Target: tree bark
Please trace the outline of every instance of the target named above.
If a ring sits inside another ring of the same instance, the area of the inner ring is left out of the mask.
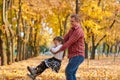
[[[6,64],[5,61],[5,55],[3,53],[3,42],[1,37],[2,33],[1,29],[0,32],[0,51],[1,61],[1,65],[5,65]]]
[[[21,12],[22,12],[21,9],[21,4],[22,4],[21,0],[19,0],[19,9],[17,22],[17,27],[16,31],[17,35],[17,52],[16,61],[20,61],[21,59],[21,52],[20,51],[21,47],[21,43],[20,30],[20,24]]]
[[[14,62],[14,36],[10,29],[9,30],[11,38],[11,54],[12,62]],[[10,21],[11,25],[13,25],[12,20],[12,16],[13,12],[12,14],[12,9],[13,1],[15,0],[10,0],[10,14],[11,18],[10,16],[11,20]]]
[[[117,52],[117,45],[115,45],[115,55]]]
[[[107,58],[110,52],[110,47],[107,43],[107,52],[106,56]]]
[[[4,66],[2,65],[7,65],[7,62],[6,53],[3,52],[3,42],[1,37],[2,33],[1,29],[0,31],[0,49],[1,61],[1,65]],[[5,14],[4,16],[5,9],[5,3],[4,5],[5,1],[2,0],[1,4],[2,8],[1,13],[2,11],[1,16],[1,26],[3,27],[4,27],[6,26],[2,26],[4,24]],[[3,18],[4,17],[4,20]]]
[[[1,34],[0,36],[0,48],[1,60],[1,66],[6,65],[7,65],[7,58],[5,53],[3,53],[3,42],[1,38]]]
[[[96,48],[95,44],[94,33],[92,36],[92,50],[90,59],[95,59],[95,52]]]
[[[35,35],[34,44],[34,57],[38,56],[39,55],[36,43],[37,39],[38,29],[37,27],[35,30],[36,31]]]
[[[88,42],[87,44],[85,40],[85,57],[87,60],[88,56]]]
[[[105,45],[107,44],[103,43],[103,47],[102,54],[102,57],[104,53],[105,55]]]
[[[63,32],[62,28],[61,21],[59,14],[58,15],[58,19],[60,27],[60,36],[64,35],[62,34]]]
[[[8,21],[8,13],[9,5],[8,7],[9,3],[5,0],[3,0],[3,17],[2,15],[3,19],[3,23],[5,28],[5,32],[6,44],[6,48],[7,52],[6,50],[7,56],[7,64],[11,64],[12,62],[12,56],[11,58],[12,55],[10,51],[10,30],[12,34],[12,31],[10,27],[9,28],[10,25]]]
[[[117,45],[115,45],[114,48],[114,53],[113,51],[114,55],[114,63],[116,59],[117,49]]]
[[[6,43],[7,48],[6,46],[6,48],[7,52],[6,50],[7,54],[7,64],[11,64],[12,62],[10,50],[10,43],[8,39],[7,33],[5,31]]]
[[[110,52],[112,55],[113,51],[113,44],[110,48]]]
[[[95,59],[95,50],[96,50],[95,46],[92,46],[92,51],[90,60],[91,59]]]
[[[64,26],[64,35],[66,32],[67,22],[68,18],[70,15],[71,14],[68,14],[65,19],[64,24],[63,22]]]
[[[79,14],[79,0],[76,0],[76,14]]]
[[[7,30],[6,31],[7,34],[6,34],[6,37],[8,37],[8,41],[7,42],[8,42],[9,46],[7,46],[9,51],[7,51],[9,56],[8,56],[10,60],[10,63],[15,62],[13,61],[13,52],[14,50],[13,50],[13,36],[15,36],[13,35],[13,32],[11,28],[12,27],[12,2],[13,0],[7,0],[5,1],[5,12],[7,12],[5,13],[5,25],[7,27]],[[9,14],[8,11],[10,12],[10,17],[9,17]],[[10,21],[9,21],[9,18],[10,18]],[[9,23],[9,22],[11,22]],[[10,33],[8,34],[8,33]],[[10,23],[11,23],[11,24]]]
[[[29,58],[33,56],[32,54],[33,50],[32,41],[32,33],[33,29],[34,28],[30,27],[29,39],[28,50],[26,51],[28,51],[26,56]]]
[[[120,46],[118,49],[118,55],[120,52]]]
[[[22,51],[23,57],[22,55],[22,60],[25,60],[26,58],[25,54],[26,44],[26,40],[25,42],[26,36],[26,21],[22,18],[23,31],[24,34],[23,39]]]

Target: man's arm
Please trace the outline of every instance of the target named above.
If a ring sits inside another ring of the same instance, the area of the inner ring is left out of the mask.
[[[82,35],[82,31],[80,30],[76,30],[78,31],[74,31],[72,35],[70,37],[68,41],[66,41],[60,49],[61,50],[58,50],[55,54],[61,51],[63,51],[69,47],[79,39]]]
[[[56,47],[54,49],[54,47],[50,49],[51,54],[52,53],[56,53],[61,47],[62,46],[58,46]]]

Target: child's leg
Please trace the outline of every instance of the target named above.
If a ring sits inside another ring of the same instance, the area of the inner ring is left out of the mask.
[[[44,71],[46,71],[44,70],[48,68],[43,60],[36,68],[32,68],[28,66],[27,68],[30,73],[34,76],[37,77],[35,76],[39,75]]]
[[[42,61],[41,64],[38,65],[35,69],[37,70],[37,74],[41,74],[43,72],[48,68],[45,63],[46,62]]]

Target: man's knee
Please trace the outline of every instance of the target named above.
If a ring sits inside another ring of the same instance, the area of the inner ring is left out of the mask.
[[[65,73],[67,75],[73,75],[73,71],[70,70],[72,69],[66,68]]]

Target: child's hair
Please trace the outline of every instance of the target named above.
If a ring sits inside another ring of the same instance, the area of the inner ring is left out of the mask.
[[[62,43],[63,45],[63,38],[60,36],[58,36],[54,38],[53,41],[57,40],[58,41]]]

